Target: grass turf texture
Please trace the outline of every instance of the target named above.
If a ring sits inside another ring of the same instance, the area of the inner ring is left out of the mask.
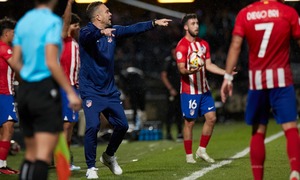
[[[120,147],[116,155],[118,159],[119,164],[123,170],[123,174],[120,176],[113,175],[108,168],[100,163],[99,158],[102,153],[106,148],[105,144],[97,146],[97,154],[96,165],[99,169],[98,174],[100,179],[132,180],[147,179],[162,179],[166,180],[181,179],[188,176],[194,172],[210,166],[210,164],[198,159],[196,164],[187,164],[185,161],[185,154],[183,144],[165,140],[158,141],[145,141],[123,142]],[[251,131],[251,127],[244,124],[244,122],[227,122],[225,123],[218,123],[215,128],[213,135],[207,149],[208,154],[218,162],[228,159],[237,153],[245,149],[249,144]],[[289,175],[289,167],[286,152],[286,145],[284,135],[266,145],[266,158],[264,179],[288,179]],[[241,180],[239,179],[248,180],[253,180],[250,167],[249,154],[245,156],[235,160],[232,163],[213,170],[204,175],[201,179],[206,180]],[[86,167],[83,147],[71,147],[74,157],[75,165],[80,166],[81,170],[72,172],[71,180],[85,179]],[[199,137],[203,123],[198,121],[194,129],[193,152],[194,154],[199,144]],[[24,152],[22,152],[17,155],[8,157],[8,165],[13,168],[19,168]],[[281,130],[280,126],[276,125],[274,121],[271,121],[268,128],[267,137],[277,133]],[[19,178],[15,175],[0,175],[0,179],[11,180]],[[56,174],[54,169],[50,169],[49,180],[56,179]],[[173,132],[175,138],[175,126]]]

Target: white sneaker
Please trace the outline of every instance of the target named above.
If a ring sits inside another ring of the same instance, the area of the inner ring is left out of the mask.
[[[193,157],[193,154],[187,154],[186,157],[186,162],[188,163],[195,164],[196,162]]]
[[[290,176],[289,180],[299,180],[300,178],[299,172],[294,170],[293,170],[290,175]]]
[[[207,153],[206,154],[206,149],[201,147],[199,147],[196,152],[196,158],[200,158],[206,161],[206,162],[213,163],[215,162],[215,160],[209,157]]]
[[[93,168],[89,168],[86,173],[87,180],[88,179],[98,179],[99,177],[98,178],[97,172],[98,168],[92,167]]]
[[[100,158],[100,162],[104,164],[105,166],[109,167],[109,168],[112,172],[113,173],[116,175],[121,175],[123,171],[122,170],[120,166],[119,166],[115,156],[108,156],[104,151],[102,155]]]
[[[70,166],[70,171],[74,171],[82,169],[81,168],[81,167],[73,165],[72,163]]]

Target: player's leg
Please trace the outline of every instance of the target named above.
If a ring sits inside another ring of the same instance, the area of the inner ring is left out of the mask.
[[[192,147],[193,137],[193,132],[192,132],[195,122],[196,119],[189,119],[185,118],[184,119],[183,137],[184,139],[184,147],[186,155],[186,162],[189,163],[196,163],[196,162],[193,157]]]
[[[201,103],[199,108],[201,109],[200,114],[198,115],[203,116],[204,114],[205,120],[202,130],[202,134],[201,134],[199,146],[196,152],[196,157],[199,157],[206,161],[210,163],[214,163],[216,161],[215,160],[208,156],[207,152],[206,151],[207,146],[211,138],[213,132],[214,126],[216,122],[216,110],[214,101],[210,92],[207,92],[201,95]]]
[[[192,148],[193,132],[192,132],[195,122],[196,118],[198,117],[199,103],[199,95],[193,95],[185,94],[181,94],[181,107],[184,120],[183,137],[184,135],[184,146],[186,154],[186,162],[189,163],[196,163],[196,162],[193,157]]]
[[[289,87],[273,89],[270,94],[271,98],[271,102],[273,113],[277,123],[282,125],[282,128],[285,133],[287,144],[286,146],[291,170],[291,175],[299,179],[300,165],[300,147],[299,134],[297,126],[297,105],[295,91],[293,86],[289,86]]]
[[[252,125],[252,135],[250,143],[250,160],[251,164],[252,172],[254,179],[263,179],[264,168],[265,154],[265,146],[264,142],[266,130],[266,126],[268,122],[268,120],[270,109],[269,97],[268,90],[264,91],[264,90],[257,91],[249,90],[248,95],[246,109],[246,122],[248,125]]]
[[[19,89],[17,99],[16,99],[18,103],[18,113],[20,121],[20,126],[22,129],[24,137],[25,151],[24,159],[22,163],[21,162],[20,170],[19,179],[23,180],[32,179],[33,168],[34,161],[35,163],[36,146],[34,138],[34,130],[32,121],[33,119],[27,105],[28,101],[27,100],[32,98],[26,96],[29,96],[30,89],[27,84],[19,85]]]
[[[2,137],[0,141],[0,171],[3,170],[4,170],[10,174],[17,174],[20,172],[17,170],[11,169],[8,165],[7,161],[7,157],[9,152],[10,146],[10,141],[12,137],[14,130],[14,122],[10,120],[3,124],[1,129],[3,129]]]
[[[68,99],[65,91],[61,89],[62,102],[63,112],[63,116],[62,116],[64,124],[63,123],[64,134],[66,138],[67,142],[71,157],[70,160],[70,171],[82,169],[78,166],[75,166],[73,160],[73,155],[71,152],[70,147],[73,133],[73,129],[75,125],[78,121],[79,117],[78,111],[74,111],[70,108],[68,107],[69,103],[69,101]],[[77,93],[78,94],[77,90],[74,88],[73,88]]]
[[[36,159],[34,165],[35,166],[34,168],[33,177],[44,179],[46,179],[48,175],[48,167],[51,163],[53,155],[54,149],[55,148],[58,141],[58,137],[59,133],[41,132],[37,132],[34,137],[36,145]],[[44,140],[47,139],[47,141]]]
[[[53,153],[57,143],[59,134],[63,132],[62,110],[61,95],[59,92],[59,86],[52,78],[48,78],[44,80],[37,83],[28,83],[29,87],[27,105],[30,112],[26,112],[31,114],[32,119],[30,120],[33,125],[34,138],[36,147],[35,153],[35,161],[33,167],[33,172],[32,179],[47,179],[48,173],[48,167],[51,163]],[[51,96],[50,94],[44,92],[51,92]]]
[[[88,97],[83,99],[83,108],[86,122],[86,126],[84,144],[84,148],[86,163],[88,167],[88,169],[86,173],[86,177],[89,179],[98,178],[97,171],[98,170],[95,165],[96,161],[97,139],[97,134],[100,129],[100,114],[101,112],[105,107],[107,103],[106,100],[100,97],[96,98],[92,98]]]
[[[14,129],[14,122],[17,122],[17,119],[14,104],[14,99],[12,95],[0,95],[0,128],[1,132],[0,139],[0,173],[7,174],[17,174],[20,172],[12,169],[7,166],[7,157],[9,152],[10,146],[10,141],[13,135]]]
[[[262,180],[263,178],[264,167],[265,155],[265,146],[264,142],[266,131],[266,125],[262,124],[253,124],[252,135],[250,143],[250,158],[253,176],[255,180]]]
[[[113,126],[113,133],[111,137],[108,145],[105,152],[101,155],[100,161],[105,165],[110,168],[111,171],[116,175],[121,175],[123,171],[116,161],[115,153],[119,147],[128,129],[128,124],[127,119],[125,115],[124,110],[119,97],[119,94],[117,93],[108,100],[109,101],[108,106],[107,112],[103,112],[104,114],[109,113],[110,115],[108,119],[109,123]]]
[[[23,180],[32,179],[33,167],[35,161],[36,149],[35,138],[34,140],[33,136],[25,136],[24,139],[25,149],[26,149],[25,153],[25,157],[21,165],[19,177],[20,180]]]

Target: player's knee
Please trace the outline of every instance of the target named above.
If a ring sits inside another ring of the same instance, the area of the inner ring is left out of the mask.
[[[115,127],[115,130],[118,130],[123,132],[127,132],[128,128],[129,128],[128,123],[123,123],[125,124],[121,124]]]
[[[212,116],[208,118],[207,117],[206,121],[208,124],[213,125],[216,123],[217,118],[214,116]]]

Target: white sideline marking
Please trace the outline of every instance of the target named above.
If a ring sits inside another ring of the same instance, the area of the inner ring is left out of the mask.
[[[183,178],[183,180],[194,180],[203,176],[207,173],[215,169],[231,163],[232,163],[233,160],[236,159],[243,157],[249,153],[249,147],[247,147],[247,148],[240,152],[239,152],[233,156],[228,159],[230,160],[224,160],[218,163],[213,164],[210,166],[202,169],[191,174],[190,176]],[[282,131],[279,132],[265,139],[265,144],[266,144],[284,135],[284,132]],[[300,126],[299,124],[298,127]]]

